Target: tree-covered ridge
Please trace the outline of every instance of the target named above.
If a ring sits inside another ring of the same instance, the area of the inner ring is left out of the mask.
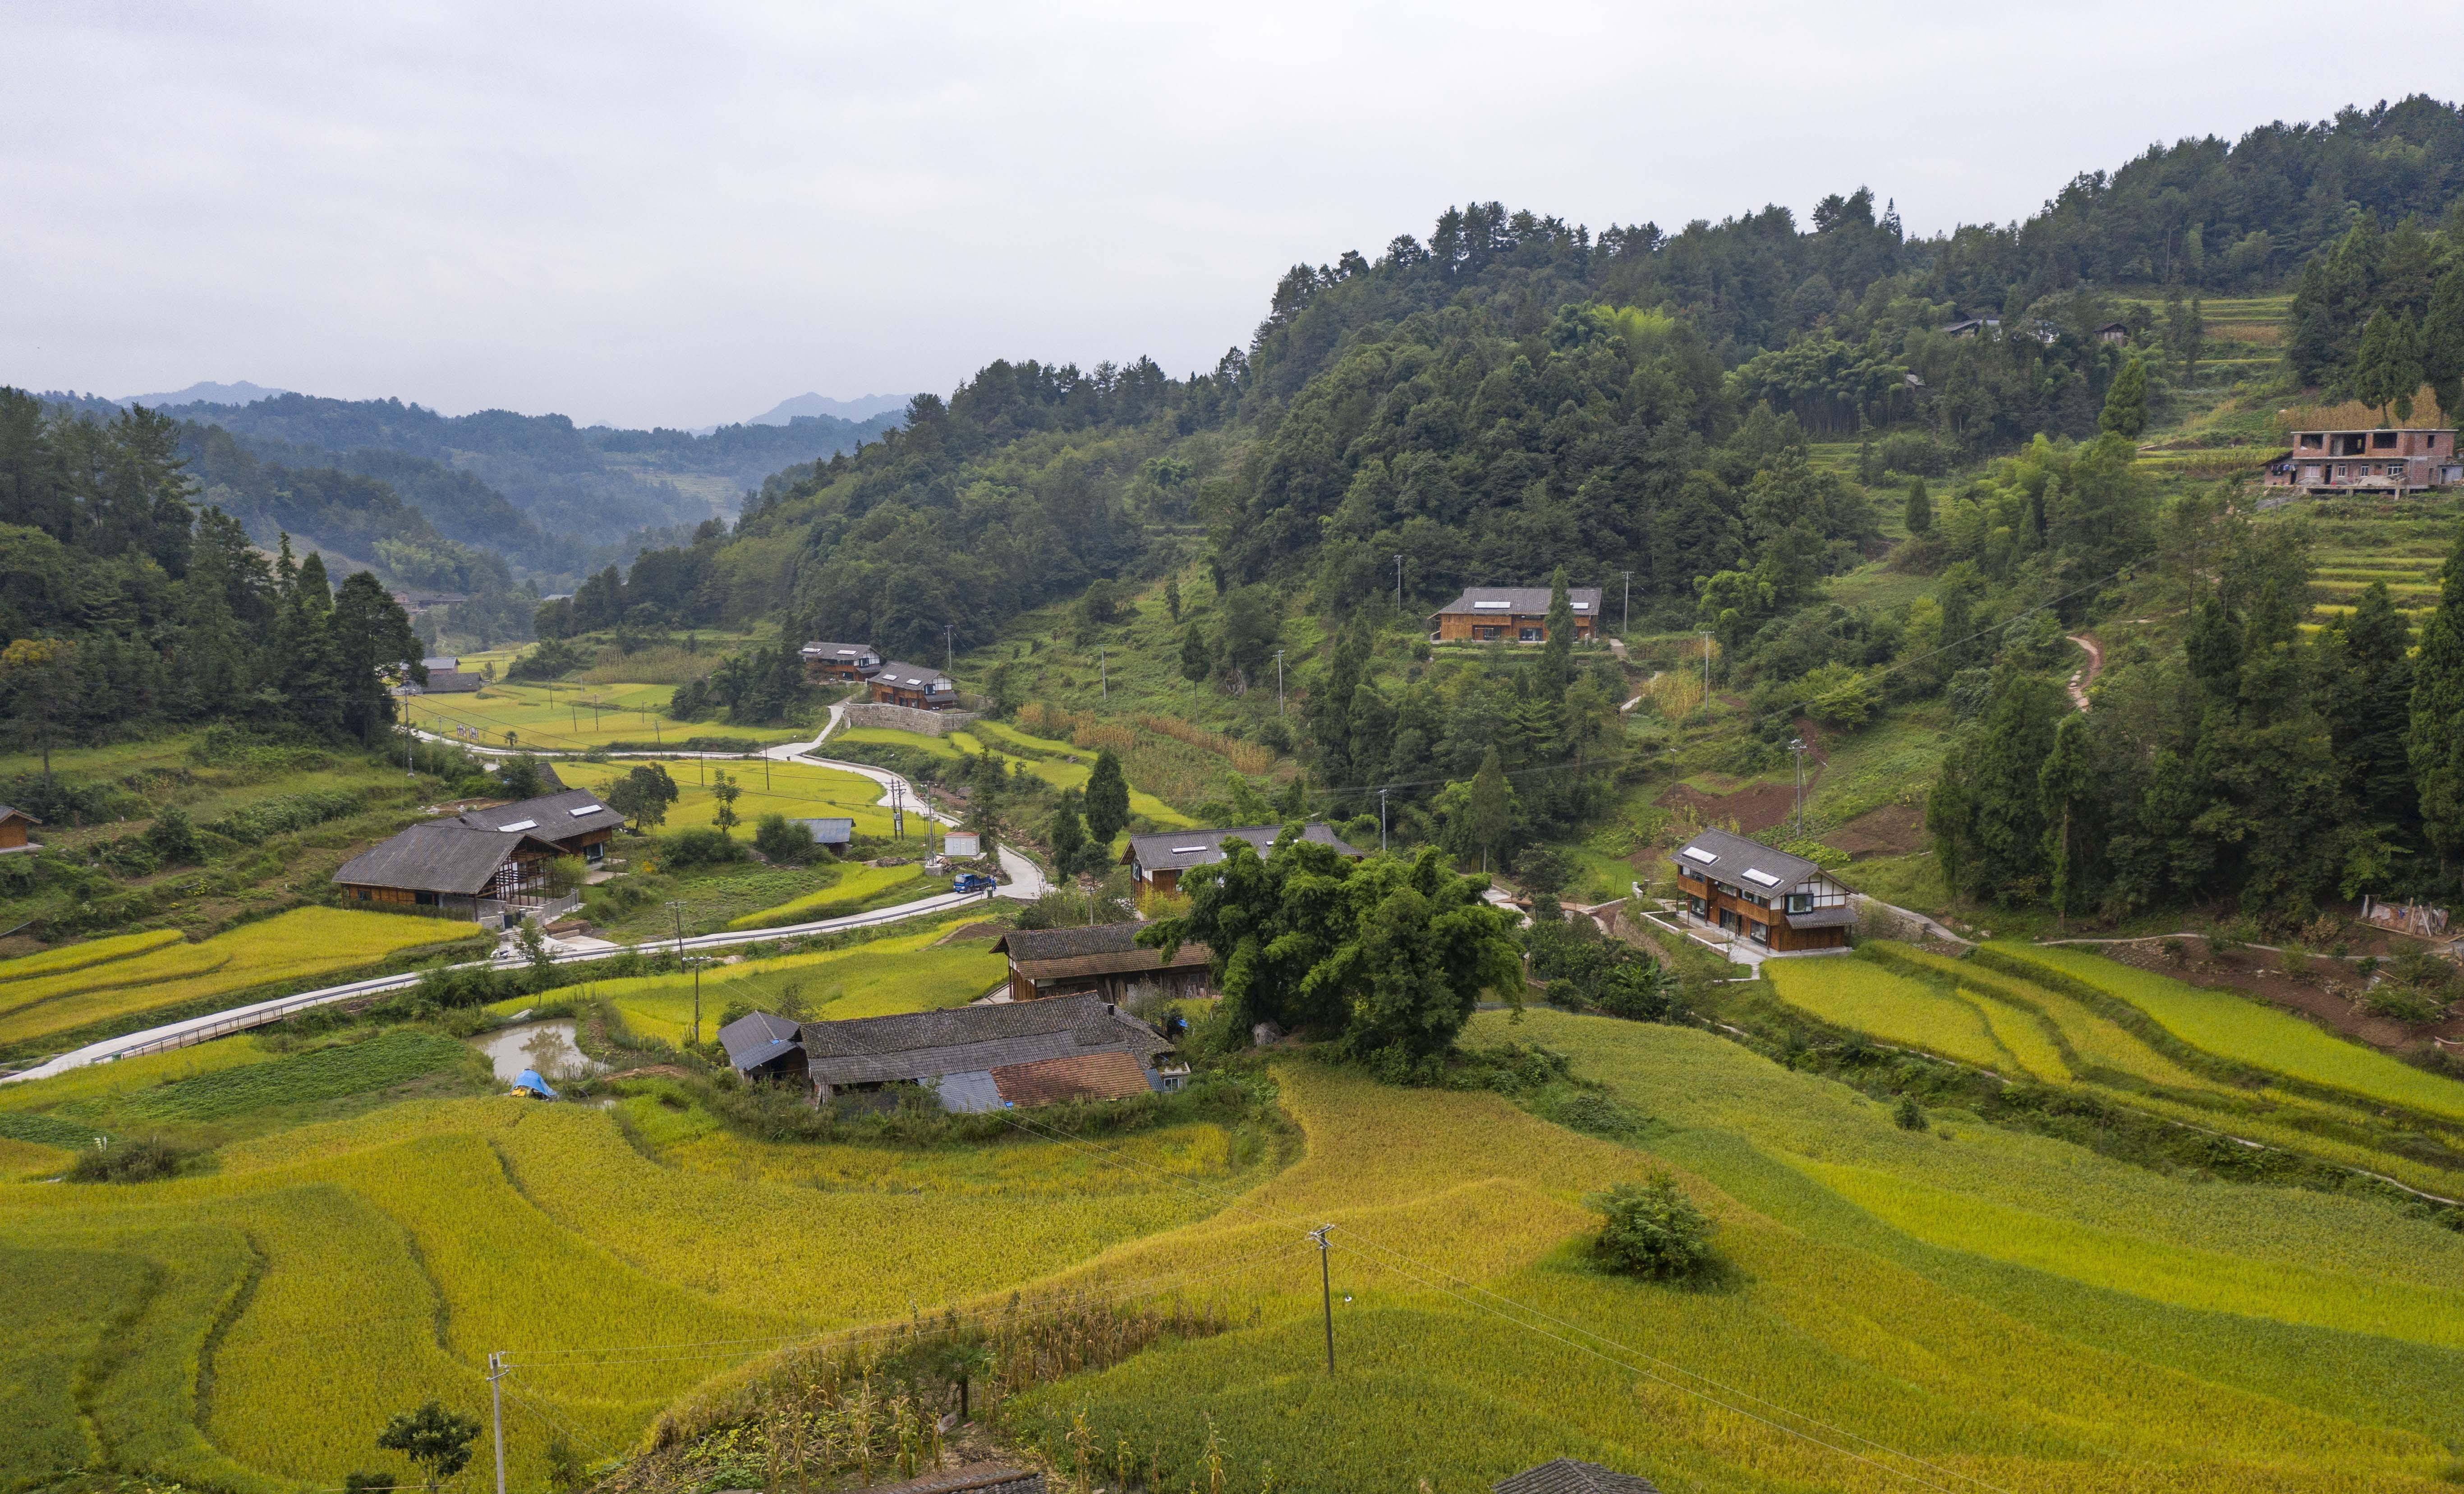
[[[2411,404],[2421,386],[2429,385],[2451,424],[2464,409],[2464,201],[2452,206],[2439,229],[2409,216],[2386,229],[2376,214],[2366,214],[2304,266],[2285,323],[2285,362],[2299,382],[2381,408],[2399,421],[2411,419]]]
[[[0,388],[0,634],[11,641],[0,668],[0,713],[23,735],[90,736],[127,725],[246,720],[258,726],[290,725],[322,737],[380,741],[394,717],[387,687],[421,649],[401,608],[365,570],[334,587],[319,556],[296,564],[286,542],[272,561],[236,519],[215,507],[199,508],[181,451],[183,428],[163,414],[134,409],[106,423],[47,414],[38,399]]]

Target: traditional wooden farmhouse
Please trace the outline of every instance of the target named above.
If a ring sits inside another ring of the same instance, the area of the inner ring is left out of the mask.
[[[1011,999],[1024,1001],[1089,993],[1122,1005],[1158,992],[1175,998],[1205,994],[1211,952],[1204,945],[1184,943],[1169,962],[1155,948],[1138,947],[1134,939],[1142,925],[1134,921],[1081,927],[1011,931],[993,946],[995,951],[1007,954]]]
[[[1432,641],[1485,641],[1494,639],[1535,643],[1547,641],[1547,619],[1552,598],[1550,587],[1531,588],[1467,588],[1456,600],[1431,615]],[[1569,588],[1569,599],[1577,641],[1596,637],[1603,592],[1597,588]]]
[[[331,878],[352,902],[429,907],[477,918],[539,908],[548,903],[546,862],[560,857],[578,857],[595,865],[623,817],[586,791],[562,792],[412,826],[338,867]]]
[[[815,640],[804,644],[800,651],[809,680],[814,682],[856,683],[868,680],[882,670],[885,660],[868,644]]]
[[[42,822],[27,812],[0,803],[0,854],[33,851],[39,848],[29,839],[29,832]]]
[[[2268,485],[2296,488],[2317,495],[2368,491],[2390,493],[2453,485],[2464,481],[2464,458],[2459,458],[2454,429],[2405,428],[2401,429],[2297,431],[2291,450],[2269,464],[2264,480]]]
[[[2130,339],[2130,330],[2127,324],[2122,322],[2108,322],[2094,329],[2091,335],[2100,344],[2125,344]]]
[[[547,902],[546,863],[561,853],[557,846],[533,833],[495,831],[464,824],[457,818],[412,826],[342,864],[331,875],[346,899],[357,903],[433,909],[476,920],[539,907]]]
[[[1166,896],[1175,893],[1183,872],[1224,859],[1224,841],[1235,837],[1248,841],[1263,858],[1285,828],[1281,824],[1222,829],[1193,830],[1132,836],[1121,862],[1132,867],[1140,889]],[[1344,856],[1356,860],[1365,855],[1340,839],[1327,824],[1314,821],[1304,826],[1303,839],[1332,847]]]
[[[1848,889],[1828,876],[1815,863],[1721,829],[1699,833],[1671,858],[1679,872],[1680,884],[1693,916],[1778,952],[1846,948],[1856,919]]]
[[[1189,1068],[1173,1060],[1173,1045],[1154,1029],[1095,995],[1076,995],[1039,1001],[972,1006],[887,1017],[796,1023],[771,1014],[754,1013],[721,1028],[719,1036],[735,1067],[751,1078],[807,1084],[819,1101],[912,1082],[921,1085],[953,1112],[977,1112],[1074,1100],[1118,1099],[1178,1089]]]
[[[953,708],[958,702],[955,683],[944,672],[893,660],[885,662],[869,679],[871,702],[935,710]]]
[[[399,696],[413,696],[477,692],[488,682],[480,674],[460,671],[451,667],[439,668],[430,660],[425,683],[407,677],[393,693]]]
[[[1491,1484],[1493,1494],[1660,1494],[1657,1484],[1642,1476],[1617,1473],[1601,1465],[1562,1457]]]

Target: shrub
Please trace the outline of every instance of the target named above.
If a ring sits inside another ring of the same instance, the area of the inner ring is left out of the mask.
[[[657,841],[660,866],[671,869],[736,862],[748,858],[746,847],[716,828],[690,828],[662,837]]]
[[[754,846],[765,858],[778,863],[802,863],[813,858],[816,847],[809,826],[780,814],[768,814],[759,817],[754,837]]]
[[[1640,1184],[1620,1184],[1586,1198],[1586,1206],[1603,1214],[1606,1222],[1594,1248],[1595,1256],[1614,1270],[1656,1280],[1679,1280],[1697,1274],[1711,1262],[1708,1239],[1713,1224],[1678,1187],[1672,1175],[1659,1171]]]
[[[188,1159],[188,1154],[155,1137],[140,1141],[119,1142],[81,1152],[67,1175],[71,1181],[89,1183],[138,1183],[174,1176],[183,1170]]]
[[[518,658],[508,667],[505,678],[509,680],[552,680],[583,667],[590,661],[580,649],[563,640],[542,640]]]
[[[1913,1132],[1922,1132],[1928,1129],[1928,1122],[1923,1107],[1913,1095],[1903,1094],[1895,1104],[1892,1114],[1893,1122],[1899,1128]]]

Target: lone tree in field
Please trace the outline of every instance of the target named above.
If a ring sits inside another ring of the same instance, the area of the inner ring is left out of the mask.
[[[1678,1280],[1695,1275],[1709,1264],[1712,1223],[1678,1187],[1671,1174],[1660,1171],[1641,1183],[1619,1184],[1585,1199],[1586,1206],[1605,1215],[1604,1227],[1594,1247],[1595,1256],[1614,1270],[1657,1280]]]
[[[473,1446],[481,1429],[476,1419],[447,1410],[433,1398],[415,1410],[392,1416],[375,1441],[379,1449],[401,1452],[421,1469],[431,1494],[441,1482],[457,1474],[471,1461]]]
[[[724,835],[740,822],[734,806],[742,790],[740,786],[723,769],[713,769],[711,791],[715,801],[714,823]]]

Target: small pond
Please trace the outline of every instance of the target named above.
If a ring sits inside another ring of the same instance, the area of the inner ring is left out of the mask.
[[[536,1069],[551,1084],[599,1071],[605,1066],[583,1056],[576,1045],[575,1022],[567,1018],[520,1023],[496,1030],[473,1041],[490,1058],[496,1080],[510,1085],[525,1068]]]

